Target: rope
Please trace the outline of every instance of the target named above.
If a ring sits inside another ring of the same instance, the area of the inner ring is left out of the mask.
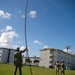
[[[27,36],[26,31],[26,27],[27,15],[27,10],[28,4],[28,0],[26,0],[26,4],[25,13],[25,30],[24,28],[25,32],[25,40],[26,48],[28,47],[27,44]],[[29,63],[30,71],[31,75],[33,75],[31,67],[30,62]],[[27,51],[26,49],[26,51],[28,58],[29,59],[28,49]]]

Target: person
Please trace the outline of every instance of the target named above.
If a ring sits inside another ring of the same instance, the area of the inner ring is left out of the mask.
[[[65,70],[64,65],[64,61],[62,61],[60,65],[60,75],[65,75]]]
[[[28,48],[24,49],[26,50],[20,51],[20,48],[18,46],[14,55],[14,64],[15,68],[14,71],[14,75],[16,75],[17,70],[19,67],[19,75],[22,75],[22,60],[23,62],[22,57],[22,53],[26,51],[27,49]]]
[[[56,61],[55,66],[56,75],[59,75],[59,70],[60,64],[59,66],[59,61]]]

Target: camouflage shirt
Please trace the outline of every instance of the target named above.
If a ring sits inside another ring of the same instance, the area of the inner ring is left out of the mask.
[[[62,68],[60,69],[64,69],[64,63],[61,63],[60,67]]]
[[[55,63],[55,68],[59,68],[60,64],[59,66],[59,63]]]
[[[21,51],[15,52],[14,57],[14,63],[22,64],[22,60],[23,62],[22,57],[22,53],[26,51],[24,50],[25,51]]]

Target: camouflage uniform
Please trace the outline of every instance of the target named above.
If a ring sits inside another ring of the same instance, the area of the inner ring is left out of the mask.
[[[16,75],[17,70],[19,67],[19,75],[22,75],[22,68],[21,70],[22,66],[22,60],[23,62],[22,57],[22,55],[21,54],[26,51],[24,49],[23,51],[15,50],[18,52],[15,52],[14,57],[14,67],[15,65],[14,75]]]
[[[63,60],[60,66],[60,73],[61,75],[65,75],[65,74],[64,70],[65,72],[64,66],[64,62]]]
[[[55,64],[55,67],[56,75],[59,75],[59,65],[60,67],[58,60]]]

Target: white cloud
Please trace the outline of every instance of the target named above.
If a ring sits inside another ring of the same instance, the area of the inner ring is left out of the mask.
[[[36,40],[33,42],[36,44],[42,45],[42,43],[40,41]]]
[[[6,26],[6,31],[13,30],[11,26]]]
[[[0,31],[2,32],[11,30],[9,31],[11,31],[14,29],[10,26],[6,26],[6,28],[1,30]]]
[[[69,48],[67,52],[67,49],[62,50],[65,52],[71,53],[72,52]]]
[[[26,47],[25,46],[21,46],[20,50],[24,50]]]
[[[2,18],[9,19],[10,19],[11,16],[12,15],[7,12],[6,14],[3,10],[0,10],[0,18],[4,19]]]
[[[2,32],[2,33],[0,37],[0,46],[3,47],[10,47],[12,43],[14,37],[18,37],[18,34],[14,31],[6,31]],[[7,26],[6,27],[7,29]]]
[[[24,50],[26,47],[25,46],[21,46],[20,50]],[[29,46],[28,49],[29,50],[30,50]]]
[[[31,18],[35,18],[37,13],[36,11],[30,11],[29,15]]]
[[[48,46],[44,46],[44,48],[50,48]]]

